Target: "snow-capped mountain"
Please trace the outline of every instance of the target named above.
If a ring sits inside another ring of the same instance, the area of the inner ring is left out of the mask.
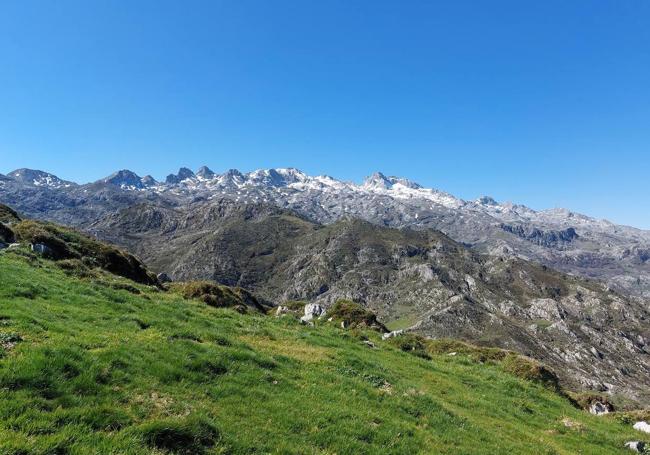
[[[53,189],[66,188],[76,185],[72,182],[66,181],[59,178],[52,174],[42,171],[23,168],[22,169],[18,169],[8,174],[7,177],[25,184],[40,187],[55,188]]]
[[[204,166],[195,172],[185,167],[160,182],[150,176],[142,177],[128,170],[122,170],[94,183],[79,185],[61,180],[45,172],[20,169],[0,180],[0,201],[12,205],[27,215],[50,219],[83,227],[114,211],[145,201],[170,207],[228,199],[244,204],[266,204],[290,209],[320,223],[329,223],[344,217],[355,217],[385,226],[437,229],[480,252],[496,255],[513,255],[536,261],[563,271],[606,280],[612,285],[638,295],[650,296],[650,232],[599,220],[564,209],[534,210],[522,205],[498,202],[487,195],[469,202],[439,190],[427,188],[407,179],[375,173],[359,183],[341,181],[325,175],[310,176],[295,168],[262,169],[245,173],[233,169],[219,174]]]

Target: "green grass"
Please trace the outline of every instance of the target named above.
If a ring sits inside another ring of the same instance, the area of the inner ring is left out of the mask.
[[[461,350],[453,357],[429,347],[427,359],[402,350],[399,344],[381,341],[378,332],[344,330],[323,322],[312,328],[300,325],[292,316],[277,318],[254,313],[245,314],[134,283],[99,270],[80,278],[48,261],[16,253],[1,252],[0,259],[0,454],[122,454],[201,453],[398,454],[598,454],[627,453],[623,446],[625,441],[643,439],[627,422],[592,416],[571,406],[569,400],[536,383],[511,375],[502,364],[479,360]],[[368,337],[377,347],[371,348],[362,342]]]
[[[408,315],[396,319],[386,323],[386,327],[391,331],[408,329],[415,324],[418,320],[415,315]]]

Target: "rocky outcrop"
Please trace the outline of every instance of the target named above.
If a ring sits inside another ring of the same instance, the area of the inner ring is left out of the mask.
[[[537,245],[549,248],[560,246],[573,241],[579,237],[574,227],[572,227],[562,230],[557,230],[545,231],[541,229],[529,226],[502,224],[500,226],[502,230],[510,233]]]
[[[316,318],[320,317],[325,314],[325,309],[321,305],[314,303],[305,305],[304,310],[304,315],[301,317],[301,321],[305,322],[309,322]]]

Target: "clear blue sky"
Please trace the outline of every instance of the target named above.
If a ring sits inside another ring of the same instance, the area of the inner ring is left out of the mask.
[[[650,2],[646,0],[444,1],[278,1],[66,1],[4,0],[0,5],[0,173],[20,167],[39,168],[76,181],[92,181],[122,167],[160,178],[183,165],[195,168],[205,163],[215,170],[294,166],[311,173],[358,181],[375,170],[406,177],[469,199],[484,194],[541,208],[560,206],[619,222],[650,229]]]

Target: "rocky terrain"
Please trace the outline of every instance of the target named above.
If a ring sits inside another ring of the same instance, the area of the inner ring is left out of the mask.
[[[218,175],[205,166],[195,173],[186,168],[168,176],[164,182],[157,182],[152,176],[141,177],[130,171],[123,170],[97,182],[80,185],[62,180],[45,172],[21,169],[0,177],[0,201],[11,205],[27,215],[83,227],[117,210],[142,202],[151,202],[161,206],[182,208],[193,202],[225,198],[242,203],[264,203],[292,210],[319,223],[328,224],[347,216],[363,219],[378,225],[436,229],[479,252],[529,259],[565,272],[606,281],[612,287],[633,295],[650,297],[650,232],[598,220],[563,209],[536,211],[521,205],[500,203],[489,197],[466,201],[440,191],[426,188],[406,179],[374,174],[359,185],[324,176],[309,176],[295,169],[272,169],[243,173],[234,169]]]
[[[640,299],[625,297],[600,282],[567,275],[542,266],[507,255],[482,255],[434,230],[394,229],[355,219],[344,219],[324,226],[291,211],[264,204],[241,204],[228,199],[196,202],[182,209],[162,207],[147,203],[130,207],[89,225],[87,229],[95,235],[122,245],[139,256],[157,272],[166,271],[174,280],[209,279],[227,285],[245,287],[273,302],[304,300],[322,303],[327,307],[341,298],[363,303],[392,328],[403,328],[432,337],[458,338],[489,346],[496,346],[517,351],[542,361],[556,369],[568,388],[597,390],[641,402],[650,402],[647,392],[650,381],[650,308]]]

